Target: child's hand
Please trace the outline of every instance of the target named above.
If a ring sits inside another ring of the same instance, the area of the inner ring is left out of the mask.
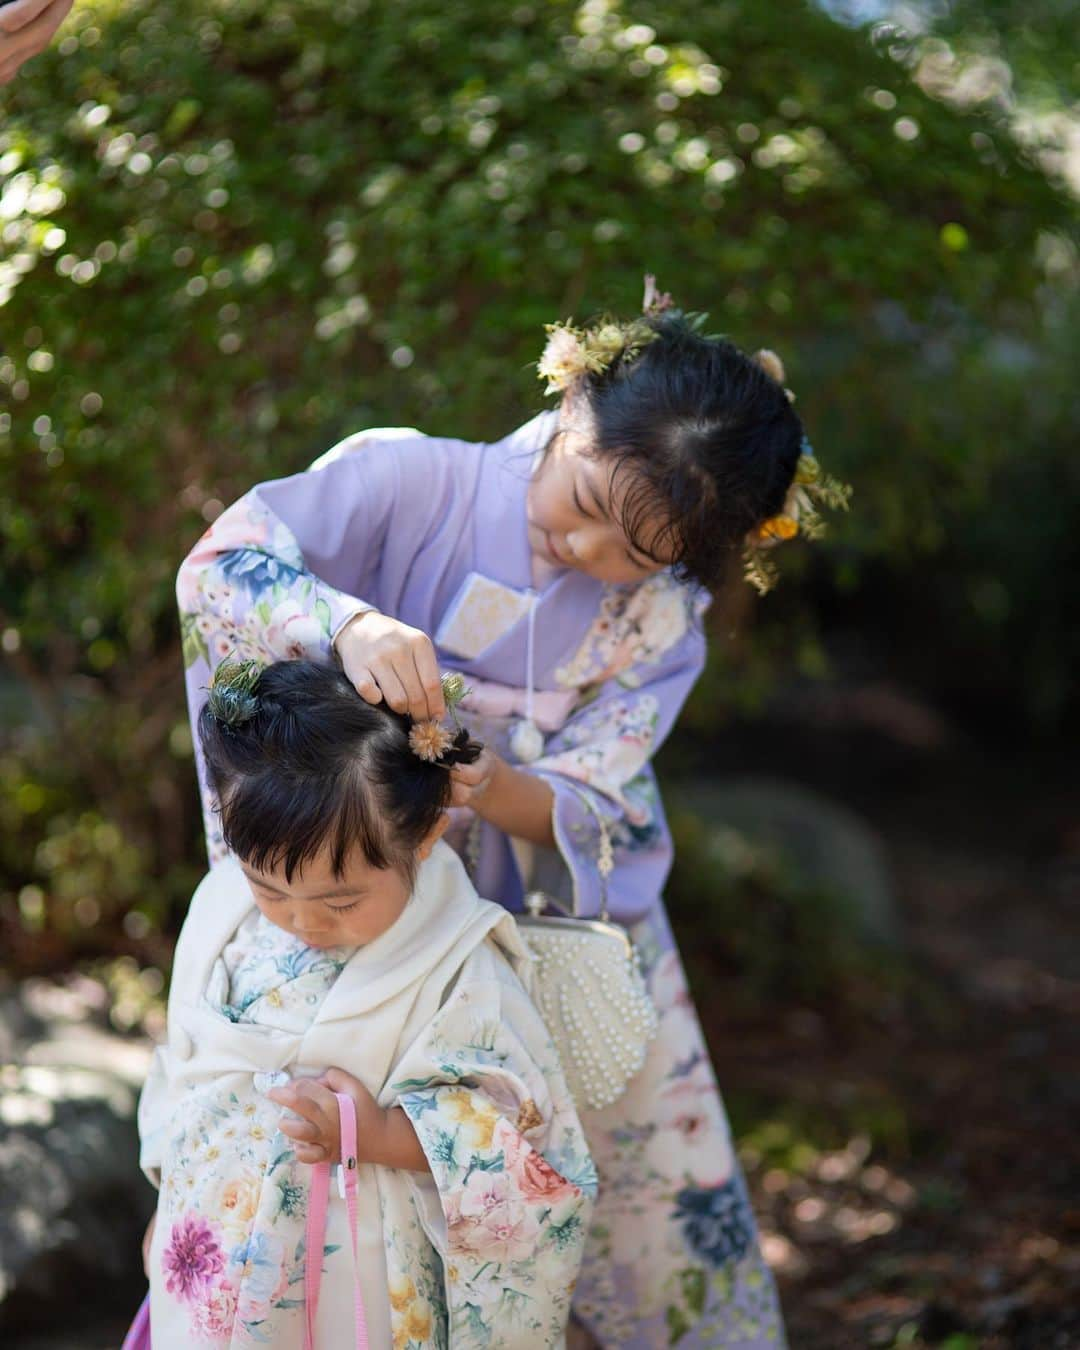
[[[150,1253],[156,1222],[156,1209],[149,1221],[142,1242],[142,1255],[145,1275],[148,1281],[151,1277],[150,1266]]]
[[[440,719],[446,712],[436,651],[431,640],[425,633],[372,609],[358,615],[340,631],[334,645],[344,671],[362,698],[373,705],[383,701],[396,712],[406,713],[415,720]]]
[[[400,1107],[381,1108],[367,1089],[357,1078],[338,1068],[331,1068],[318,1079],[300,1078],[266,1093],[271,1100],[300,1116],[300,1120],[283,1118],[278,1128],[295,1143],[295,1156],[302,1163],[341,1162],[340,1123],[339,1107],[334,1093],[348,1094],[355,1105],[357,1121],[357,1162],[417,1171],[429,1171],[428,1161],[404,1111]]]
[[[376,1161],[381,1154],[387,1115],[365,1086],[356,1078],[340,1069],[332,1068],[319,1079],[300,1078],[268,1092],[268,1098],[299,1116],[299,1121],[284,1116],[279,1126],[282,1132],[295,1142],[294,1152],[299,1161],[309,1164],[341,1161],[339,1106],[334,1092],[346,1093],[353,1100],[357,1118],[358,1162]]]
[[[450,806],[476,808],[481,800],[491,787],[493,779],[501,764],[499,757],[486,747],[473,764],[460,764],[453,766],[450,772],[451,789],[452,789]]]

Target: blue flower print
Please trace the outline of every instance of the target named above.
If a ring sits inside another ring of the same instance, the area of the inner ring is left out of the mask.
[[[751,1248],[754,1238],[754,1224],[753,1215],[740,1181],[734,1177],[716,1188],[686,1187],[677,1193],[675,1219],[682,1224],[684,1238],[693,1253],[714,1267],[739,1259]]]
[[[279,559],[253,549],[239,549],[221,555],[218,564],[222,576],[231,584],[244,587],[251,596],[261,596],[265,590],[279,583],[287,587],[295,585],[300,575],[297,570]]]

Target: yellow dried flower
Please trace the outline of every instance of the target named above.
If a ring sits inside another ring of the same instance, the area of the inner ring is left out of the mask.
[[[414,754],[428,762],[436,763],[453,743],[453,736],[435,720],[427,720],[413,724],[409,734],[409,745]]]
[[[762,349],[755,353],[753,359],[765,373],[782,386],[785,382],[785,370],[781,358],[773,351],[769,349]]]
[[[794,537],[798,532],[798,521],[789,515],[780,514],[765,521],[757,530],[758,539],[785,541]]]
[[[800,457],[796,467],[795,480],[798,484],[816,483],[821,475],[821,466],[815,456],[803,453]]]

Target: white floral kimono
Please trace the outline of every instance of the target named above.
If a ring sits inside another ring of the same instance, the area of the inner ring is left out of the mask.
[[[159,1049],[139,1107],[143,1167],[161,1186],[151,1257],[151,1321],[154,1350],[265,1345],[298,1349],[303,1344],[304,1234],[310,1175],[277,1127],[282,1110],[263,1095],[274,1074],[315,1075],[334,1065],[359,1077],[382,1105],[406,1110],[430,1164],[430,1175],[366,1165],[359,1168],[360,1272],[372,1350],[417,1350],[421,1347],[540,1347],[561,1345],[596,1186],[593,1166],[550,1039],[522,983],[529,965],[513,921],[501,907],[479,900],[453,850],[439,843],[419,872],[413,896],[393,927],[364,948],[317,950],[305,946],[258,916],[246,878],[232,859],[212,870],[197,891],[176,948],[166,1043]],[[332,1186],[315,1344],[333,1350],[352,1345],[354,1272],[344,1204]]]

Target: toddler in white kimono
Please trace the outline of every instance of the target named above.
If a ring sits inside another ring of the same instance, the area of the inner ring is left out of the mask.
[[[434,722],[419,723],[361,700],[341,671],[304,660],[262,668],[248,663],[220,668],[198,728],[231,858],[208,874],[196,892],[176,949],[167,1030],[140,1103],[141,1163],[161,1191],[147,1246],[153,1350],[199,1345],[301,1347],[304,1342],[305,1224],[312,1164],[341,1159],[337,1091],[355,1102],[358,1140],[359,1260],[355,1274],[344,1201],[331,1194],[314,1345],[332,1350],[353,1344],[354,1279],[360,1278],[371,1349],[561,1346],[595,1190],[595,1173],[553,1046],[526,989],[527,958],[510,915],[478,897],[456,855],[444,842],[449,766],[475,758],[480,746]]]

